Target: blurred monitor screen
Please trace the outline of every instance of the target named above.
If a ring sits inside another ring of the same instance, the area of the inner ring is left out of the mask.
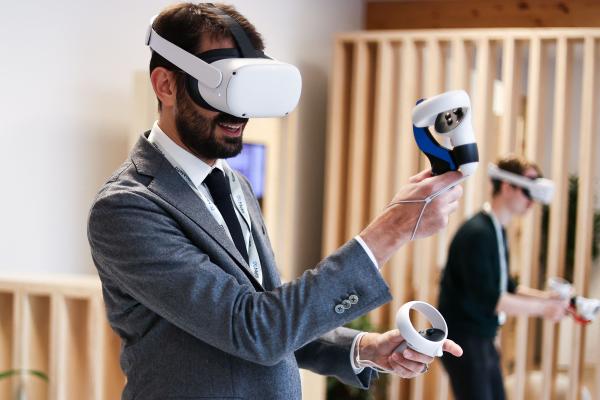
[[[249,181],[262,207],[262,200],[264,193],[266,146],[265,145],[249,143],[244,143],[243,148],[240,154],[232,158],[227,159],[227,161],[232,168],[242,173]]]

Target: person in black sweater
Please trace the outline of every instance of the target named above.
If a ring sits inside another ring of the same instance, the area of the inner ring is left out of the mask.
[[[491,202],[485,204],[482,210],[467,221],[459,228],[451,243],[445,269],[442,277],[439,298],[439,310],[447,321],[450,338],[462,346],[464,353],[462,358],[443,357],[442,361],[450,379],[455,400],[501,400],[505,398],[499,354],[494,343],[498,327],[504,322],[506,315],[519,315],[538,316],[557,321],[565,315],[568,305],[565,301],[555,298],[555,294],[517,285],[509,275],[509,251],[505,228],[514,217],[523,215],[531,208],[533,201],[526,190],[510,183],[492,179],[493,190]],[[498,161],[498,168],[534,179],[540,176],[540,170],[536,165],[519,158],[510,156]]]

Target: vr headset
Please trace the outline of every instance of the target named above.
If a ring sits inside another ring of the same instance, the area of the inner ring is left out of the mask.
[[[490,178],[506,182],[517,186],[523,189],[524,194],[531,199],[548,205],[552,199],[554,191],[554,184],[551,180],[543,178],[537,178],[533,179],[501,169],[494,164],[490,163],[488,167],[488,175]]]
[[[158,35],[150,23],[146,36],[146,45],[186,73],[186,89],[196,104],[209,110],[222,112],[243,118],[258,117],[282,117],[293,111],[299,101],[302,85],[300,72],[295,66],[274,60],[254,48],[242,27],[231,16],[214,6],[210,9],[224,19],[235,41],[237,48],[209,50],[198,55],[191,54]]]

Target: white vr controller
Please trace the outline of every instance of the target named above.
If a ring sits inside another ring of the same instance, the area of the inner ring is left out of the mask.
[[[565,300],[569,299],[569,306],[568,310],[577,323],[586,325],[595,319],[600,313],[600,299],[588,298],[574,295],[575,291],[571,283],[564,279],[557,277],[553,277],[548,279],[547,285],[548,289],[558,294],[561,299]]]
[[[537,178],[533,179],[501,169],[495,165],[490,163],[488,167],[488,176],[493,179],[504,181],[520,187],[524,190],[525,195],[536,201],[546,204],[551,202],[554,192],[554,184],[551,180],[543,178]]]
[[[402,353],[407,347],[421,353],[433,357],[439,357],[443,355],[443,345],[448,333],[447,324],[440,312],[436,308],[425,302],[419,301],[412,301],[401,306],[396,315],[396,325],[405,341],[395,349],[395,352]],[[412,324],[409,313],[412,308],[424,315],[430,323],[432,327],[423,331],[417,331]]]
[[[423,99],[418,101],[412,112],[413,130],[417,144],[428,158],[432,166],[433,175],[438,175],[450,171],[460,170],[464,176],[471,176],[475,171],[479,162],[478,150],[472,126],[471,117],[472,110],[469,96],[465,91],[461,90],[447,92],[427,99]],[[434,128],[435,133],[449,139],[453,148],[450,149],[439,144],[430,131],[430,127]]]

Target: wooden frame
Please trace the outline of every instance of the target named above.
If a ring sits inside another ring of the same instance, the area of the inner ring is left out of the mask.
[[[5,355],[1,358],[0,369],[31,369],[43,371],[49,376],[48,383],[25,374],[0,382],[0,398],[7,399],[14,398],[21,387],[27,396],[33,399],[68,400],[72,399],[111,400],[120,396],[125,380],[118,363],[120,342],[106,321],[99,279],[93,276],[53,276],[20,277],[0,276],[0,354]]]
[[[580,176],[577,224],[577,240],[574,283],[579,293],[586,294],[591,265],[592,181],[600,176],[593,154],[600,119],[595,111],[598,107],[593,94],[600,76],[599,53],[600,29],[522,29],[462,29],[387,31],[368,31],[339,34],[336,38],[328,138],[323,248],[324,255],[351,238],[383,207],[399,186],[426,164],[413,143],[410,112],[416,99],[449,89],[464,88],[470,93],[475,112],[474,125],[480,150],[481,168],[466,184],[460,211],[451,218],[447,233],[405,246],[383,268],[384,275],[390,284],[394,298],[391,304],[371,313],[371,319],[383,328],[392,328],[395,311],[405,301],[416,299],[437,303],[437,287],[449,240],[462,221],[476,211],[489,196],[486,164],[509,152],[519,154],[539,164],[557,185],[557,193],[551,206],[547,266],[539,266],[536,261],[541,245],[541,208],[537,208],[511,228],[511,273],[518,274],[521,283],[543,289],[547,277],[564,274],[568,170],[574,169]],[[535,370],[545,378],[537,396],[547,400],[558,394],[554,383],[558,362],[556,352],[561,325],[546,323],[540,332],[527,318],[520,318],[503,329],[504,368],[513,376],[509,389],[512,399],[531,398],[530,375]],[[438,364],[430,373],[409,383],[396,379],[390,379],[388,399],[446,399],[450,391],[443,372]],[[576,399],[583,382],[584,368],[600,377],[600,359],[595,365],[584,365],[582,354],[586,329],[577,326],[571,335],[573,352],[569,364],[569,399]],[[582,76],[574,75],[574,47],[582,45],[583,56]],[[491,108],[497,83],[502,86],[501,115]],[[571,90],[574,79],[584,79],[583,91],[580,95]],[[542,341],[542,361],[535,358],[534,347]],[[572,110],[574,96],[581,96],[581,110]],[[581,120],[579,131],[574,132],[570,115]],[[577,151],[578,161],[570,164],[571,150]],[[545,277],[538,278],[541,267],[545,268]],[[443,47],[450,57],[440,57]],[[579,143],[571,149],[570,142]]]

